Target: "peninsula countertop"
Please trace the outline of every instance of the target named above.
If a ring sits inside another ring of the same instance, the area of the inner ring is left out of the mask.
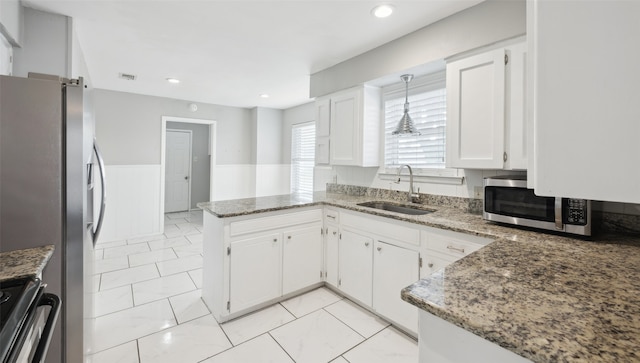
[[[44,245],[46,246],[4,252],[0,253],[0,282],[13,279],[27,277],[35,277],[39,276],[53,254],[55,247],[52,245]]]
[[[386,217],[432,227],[492,238],[494,242],[402,290],[402,299],[426,311],[535,362],[640,362],[640,238],[617,235],[600,235],[587,240],[522,229],[507,227],[484,221],[480,215],[445,206],[424,206],[437,210],[427,215],[414,216],[357,206],[358,203],[381,199],[374,196],[357,196],[321,192],[309,197],[289,195],[245,199],[198,204],[204,210],[222,218],[317,205],[327,205]]]

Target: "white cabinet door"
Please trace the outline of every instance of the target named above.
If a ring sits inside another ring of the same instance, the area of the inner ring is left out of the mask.
[[[325,99],[319,99],[315,101],[316,117],[315,121],[316,125],[316,137],[330,137],[331,101],[328,97]]]
[[[373,298],[373,307],[376,312],[394,321],[417,334],[418,324],[418,312],[417,308],[401,299],[401,290],[419,280],[419,252],[399,247],[380,241],[376,241],[374,253]]]
[[[330,113],[330,164],[335,165],[346,165],[367,167],[372,166],[378,166],[379,162],[380,127],[381,121],[380,117],[381,99],[380,89],[376,87],[363,86],[340,92],[331,96]]]
[[[320,137],[316,136],[316,142],[315,157],[316,165],[324,165],[329,164],[330,160],[329,156],[330,148],[330,141],[329,137]]]
[[[287,294],[322,281],[322,243],[321,226],[319,223],[302,228],[285,231],[283,235],[283,294]]]
[[[316,150],[315,152],[316,164],[320,165],[329,164],[330,159],[329,155],[330,137],[330,121],[331,115],[330,111],[331,101],[328,97],[325,99],[319,99],[315,101],[316,117],[315,121],[316,129]]]
[[[505,52],[503,48],[452,62],[447,64],[446,76],[447,80],[447,139],[446,162],[448,167],[460,168],[503,169],[504,135],[505,70]]]
[[[335,225],[330,225],[326,228],[325,239],[325,262],[326,266],[325,277],[325,281],[329,284],[335,287],[338,287],[338,265],[339,253],[338,249],[339,245],[339,228]]]
[[[358,121],[361,117],[360,112],[362,98],[360,92],[349,92],[331,97],[331,153],[331,165],[353,165],[357,164],[359,157],[358,150],[359,138]]]
[[[339,245],[339,287],[344,293],[366,305],[371,307],[372,299],[372,279],[373,275],[372,270],[373,258],[372,254],[373,248],[373,239],[347,230],[342,230]]]
[[[630,203],[640,203],[640,138],[640,66],[640,29],[639,25],[640,1],[527,1],[527,24],[531,32],[533,59],[534,135],[534,178],[535,194],[545,196],[558,196]]]
[[[231,242],[230,261],[230,314],[239,311],[281,296],[282,272],[282,242],[280,233],[275,233]]]
[[[506,130],[505,147],[507,151],[506,159],[504,165],[504,169],[517,170],[527,170],[528,164],[528,124],[528,120],[525,107],[527,94],[526,86],[527,58],[527,47],[526,42],[522,42],[506,47],[506,52],[508,59],[506,74],[505,113],[506,117],[505,126]]]

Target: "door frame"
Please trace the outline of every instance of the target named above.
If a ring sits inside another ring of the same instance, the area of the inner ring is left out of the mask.
[[[214,193],[214,181],[215,177],[214,168],[216,164],[216,151],[217,121],[213,120],[188,118],[169,116],[161,116],[161,155],[160,186],[160,207],[159,224],[163,232],[164,230],[165,198],[165,183],[166,161],[166,138],[167,122],[175,122],[199,124],[205,124],[210,126],[209,142],[210,152],[210,200]]]
[[[191,207],[192,178],[193,148],[193,134],[192,130],[177,129],[173,129],[167,128],[165,132],[165,143],[166,141],[166,133],[171,132],[180,132],[185,133],[189,135],[189,149],[188,180],[188,192],[187,211],[190,212],[192,208]],[[165,189],[165,204],[166,202],[166,187]],[[165,158],[166,156],[166,143],[165,145]],[[166,172],[166,163],[165,165],[165,174]],[[165,184],[166,182],[166,174],[165,176]]]

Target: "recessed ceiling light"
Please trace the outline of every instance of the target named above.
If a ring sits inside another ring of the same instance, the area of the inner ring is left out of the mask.
[[[385,18],[389,16],[393,13],[394,9],[393,5],[386,4],[384,5],[379,5],[372,9],[371,13],[376,17],[381,18]]]
[[[166,79],[169,83],[176,84],[180,83],[180,80],[173,78],[168,78]]]
[[[260,97],[263,98],[269,98],[269,95],[267,94],[260,94]]]

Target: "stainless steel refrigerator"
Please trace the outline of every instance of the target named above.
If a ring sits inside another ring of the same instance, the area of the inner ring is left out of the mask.
[[[84,86],[82,78],[74,80],[30,73],[29,78],[0,76],[0,252],[52,244],[57,248],[43,273],[42,281],[48,285],[46,290],[59,296],[62,301],[62,308],[46,359],[46,363],[83,363],[91,349],[90,341],[93,317],[93,248],[99,232],[104,210],[104,166],[94,143],[92,118],[83,105],[88,99],[83,97]],[[94,214],[94,199],[99,207]]]

